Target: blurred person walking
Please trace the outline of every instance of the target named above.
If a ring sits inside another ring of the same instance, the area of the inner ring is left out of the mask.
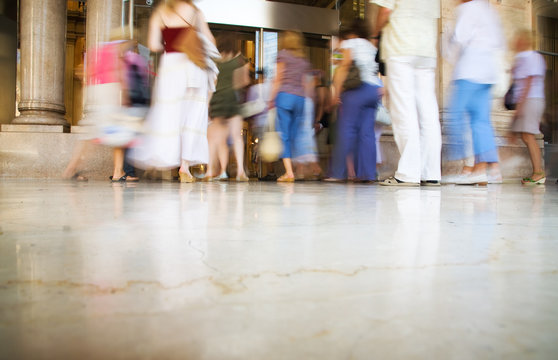
[[[435,87],[438,27],[438,20],[440,16],[440,2],[432,0],[369,0],[380,6],[373,33],[374,41],[382,31],[381,56],[386,65],[388,89],[390,93],[390,110],[395,141],[401,155],[395,175],[379,184],[389,186],[419,186],[421,182],[425,185],[439,185],[441,178],[441,133]]]
[[[150,18],[148,36],[148,47],[155,52],[165,51],[160,60],[160,65],[152,96],[152,106],[146,120],[145,133],[138,146],[132,152],[130,157],[139,167],[148,168],[169,169],[179,167],[180,182],[194,182],[195,180],[188,167],[198,164],[207,164],[209,159],[207,135],[208,113],[208,101],[210,94],[215,90],[216,66],[208,55],[218,56],[215,46],[215,40],[201,11],[194,6],[191,0],[167,0],[157,7]],[[184,51],[184,39],[193,31],[201,39],[206,56],[201,65],[194,57],[190,58]]]
[[[280,133],[283,144],[283,151],[282,158],[285,169],[285,173],[276,180],[279,182],[294,182],[295,178],[292,163],[292,158],[297,131],[302,125],[304,121],[305,95],[305,86],[304,81],[305,75],[310,71],[310,65],[305,55],[303,37],[301,33],[296,31],[284,31],[280,37],[280,50],[277,57],[277,65],[276,74],[273,84],[269,107],[271,108],[275,106],[277,109],[277,129]]]
[[[546,69],[546,64],[543,56],[533,50],[533,34],[528,30],[520,30],[515,36],[514,50],[517,52],[512,72],[514,101],[516,108],[511,128],[513,138],[520,136],[528,149],[532,165],[533,172],[531,176],[522,179],[522,184],[545,184],[546,178],[542,165],[541,152],[535,136],[540,133],[540,122],[545,109],[545,99],[544,84]]]
[[[312,73],[306,75],[305,82],[305,90],[304,119],[296,133],[294,145],[293,163],[295,164],[295,180],[319,180],[321,176],[322,171],[318,162],[318,152],[316,139],[315,120],[316,84],[316,75],[314,70]]]
[[[145,60],[134,51],[137,45],[135,40],[130,39],[130,34],[124,27],[111,30],[110,40],[89,51],[86,72],[87,95],[89,108],[88,113],[79,124],[91,128],[91,133],[85,134],[83,139],[75,149],[72,158],[64,172],[63,177],[83,181],[88,179],[75,171],[78,166],[85,151],[87,142],[109,146],[113,148],[113,174],[109,177],[113,182],[132,181],[138,180],[134,173],[134,169],[126,162],[125,155],[129,146],[134,140],[139,130],[139,125],[144,116],[149,96],[148,91],[147,66]]]
[[[248,181],[244,168],[244,143],[242,135],[243,119],[241,115],[238,91],[250,84],[249,70],[249,64],[239,51],[237,40],[233,33],[225,33],[218,37],[218,48],[221,54],[221,59],[217,63],[219,74],[217,80],[216,90],[211,99],[209,107],[209,113],[211,120],[208,127],[209,157],[208,170],[204,179],[208,181],[214,180],[224,180],[228,178],[226,171],[229,159],[229,150],[227,142],[229,135],[232,140],[234,152],[237,163],[236,181]]]
[[[258,176],[259,180],[266,181],[276,181],[277,177],[275,173],[274,162],[264,162],[259,153],[260,146],[263,140],[264,134],[268,128],[268,108],[271,92],[272,83],[268,81],[264,70],[259,70],[255,73],[256,77],[253,84],[249,88],[247,92],[246,99],[247,102],[260,102],[266,105],[265,106],[262,112],[252,115],[251,127],[254,138],[255,155],[256,157],[254,161],[259,163]],[[265,167],[265,176],[263,175],[264,171]]]
[[[334,88],[333,103],[340,103],[336,142],[334,147],[330,172],[330,177],[325,181],[340,181],[344,180],[371,181],[376,180],[376,142],[374,130],[377,107],[382,93],[381,82],[378,76],[378,64],[375,60],[377,49],[369,40],[369,32],[367,23],[361,19],[356,19],[349,28],[341,32],[342,41],[340,47],[343,54],[343,59],[334,76]],[[357,88],[349,89],[343,88],[352,64],[359,68],[361,84]]]
[[[457,14],[455,27],[450,34],[446,50],[445,57],[456,59],[453,76],[452,87],[447,127],[449,142],[448,148],[450,160],[466,160],[470,155],[474,155],[475,159],[474,165],[470,173],[465,173],[456,179],[456,184],[471,185],[486,185],[488,181],[487,169],[489,164],[498,164],[498,150],[495,142],[493,129],[490,118],[492,97],[491,92],[492,85],[498,82],[499,65],[497,57],[504,50],[504,39],[499,18],[495,10],[490,5],[488,0],[463,0],[456,10]],[[473,154],[469,154],[470,148],[470,139],[472,142]],[[467,122],[466,113],[471,118]]]

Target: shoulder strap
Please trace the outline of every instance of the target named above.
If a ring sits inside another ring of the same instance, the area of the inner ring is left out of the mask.
[[[174,11],[186,24],[195,29],[196,29],[196,26],[195,26],[197,18],[197,10],[194,6],[194,16],[192,20],[192,23],[188,22],[182,15],[175,10]]]
[[[160,11],[158,11],[158,14],[165,28],[168,28],[167,23],[166,25],[163,15],[162,17],[162,12]]]

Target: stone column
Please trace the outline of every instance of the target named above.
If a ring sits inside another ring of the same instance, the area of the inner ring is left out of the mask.
[[[21,62],[21,99],[19,106],[20,116],[14,119],[13,124],[58,125],[68,126],[68,122],[64,118],[65,111],[64,100],[64,76],[66,21],[66,14],[67,4],[66,0],[21,0],[20,4]]]
[[[122,25],[122,0],[88,0],[87,3],[86,28],[86,46],[87,52],[95,48],[98,44],[109,40],[111,29],[117,28]],[[124,26],[128,25],[127,20]]]
[[[122,12],[122,0],[87,0],[86,25],[86,52],[93,51],[99,44],[110,40],[110,34],[112,29],[118,28],[123,25]],[[85,90],[85,94],[84,117],[90,112],[90,102],[87,97],[87,90]],[[127,26],[127,22],[125,22],[125,26]]]

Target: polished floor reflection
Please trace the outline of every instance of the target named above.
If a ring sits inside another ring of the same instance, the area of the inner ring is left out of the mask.
[[[527,188],[516,185],[492,185],[487,188],[456,187],[395,189],[368,185],[241,183],[180,184],[172,183],[109,184],[104,182],[81,183],[3,180],[0,184],[0,359],[545,359],[558,358],[558,186]]]

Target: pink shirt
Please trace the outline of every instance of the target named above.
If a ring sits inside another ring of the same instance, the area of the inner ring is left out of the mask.
[[[120,82],[120,71],[119,42],[110,42],[105,44],[88,54],[88,77],[87,85],[93,85],[111,83]]]
[[[279,92],[283,92],[303,97],[305,96],[303,82],[304,75],[310,71],[310,63],[304,58],[295,56],[287,50],[281,50],[278,54],[277,59],[277,63],[285,63],[281,85]]]

